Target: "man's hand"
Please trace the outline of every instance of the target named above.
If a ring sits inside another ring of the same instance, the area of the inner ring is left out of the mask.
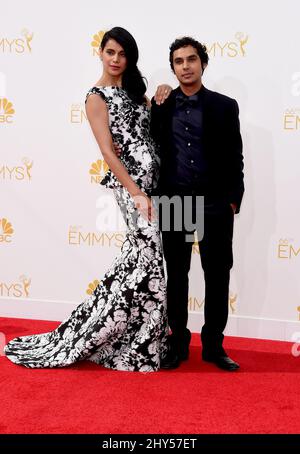
[[[115,153],[118,156],[116,157],[120,157],[122,153],[122,149],[121,148],[118,144],[114,142],[113,145]]]
[[[164,102],[169,96],[172,90],[172,87],[166,84],[162,84],[157,87],[156,92],[154,96],[155,101],[157,105],[163,104]]]
[[[237,205],[233,203],[230,203],[230,205],[232,209],[234,214],[235,214],[237,207]]]

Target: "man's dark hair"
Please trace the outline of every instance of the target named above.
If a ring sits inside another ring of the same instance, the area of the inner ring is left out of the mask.
[[[169,59],[172,71],[174,72],[173,57],[174,51],[178,50],[180,48],[185,47],[190,45],[191,46],[196,49],[197,52],[200,58],[202,65],[202,69],[204,72],[204,68],[203,65],[208,63],[209,58],[208,55],[206,46],[202,44],[194,39],[190,37],[184,36],[186,37],[179,38],[174,41],[170,46],[170,50]]]

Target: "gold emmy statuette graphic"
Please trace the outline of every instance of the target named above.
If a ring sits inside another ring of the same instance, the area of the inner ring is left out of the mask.
[[[93,39],[91,43],[91,47],[92,45],[94,56],[95,54],[99,55],[98,51],[103,37],[105,33],[105,31],[100,30],[99,32],[94,35],[93,34]]]
[[[26,167],[26,172],[29,179],[29,180],[31,179],[31,175],[30,171],[33,165],[33,161],[30,162],[28,158],[24,157],[22,160],[23,163]]]
[[[33,37],[33,33],[30,34],[28,30],[27,29],[23,29],[22,31],[22,35],[25,37],[27,46],[30,53],[32,50],[30,44],[31,40],[32,42]]]
[[[88,285],[88,290],[87,288],[86,292],[88,295],[92,295],[97,287],[100,283],[100,281],[98,280],[94,280],[93,282]]]
[[[195,240],[192,246],[192,253],[200,254],[200,251],[197,232],[196,230],[194,233],[194,236]]]
[[[234,294],[230,293],[229,298],[229,305],[232,312],[233,313],[235,313],[235,308],[234,306],[237,300],[237,294],[233,295]]]
[[[245,56],[245,52],[244,47],[248,40],[248,35],[245,36],[244,33],[240,32],[237,32],[235,36],[238,40],[240,43],[240,49],[242,56]]]
[[[194,253],[196,254],[200,254],[199,244],[197,240],[196,239],[192,246],[192,251],[193,255]]]
[[[29,295],[29,293],[28,289],[31,283],[31,279],[26,277],[25,275],[21,275],[20,278],[20,279],[23,284],[24,292],[26,297],[30,296]]]
[[[108,165],[107,164],[104,160],[97,160],[96,162],[92,163],[91,167],[89,171],[90,175],[92,175],[91,181],[96,181],[98,184],[102,180],[109,169]]]
[[[7,98],[0,98],[0,123],[9,122],[8,119],[11,116],[15,113],[15,110],[13,108],[13,104],[10,102],[9,102]]]
[[[297,307],[298,317],[299,322],[300,320],[300,306]]]

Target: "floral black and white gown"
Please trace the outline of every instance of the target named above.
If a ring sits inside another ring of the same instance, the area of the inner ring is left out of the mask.
[[[160,360],[165,356],[167,349],[166,295],[160,234],[157,221],[147,223],[139,214],[129,193],[109,170],[101,183],[106,187],[113,189],[115,197],[125,219],[128,228],[121,252],[96,288],[92,295],[87,298],[73,311],[68,319],[64,321],[52,332],[15,338],[5,346],[5,354],[13,362],[30,368],[63,367],[86,359],[109,368],[118,370],[147,372],[159,370]],[[113,139],[122,147],[121,159],[130,175],[141,189],[150,195],[157,184],[159,165],[156,148],[149,132],[150,113],[147,105],[137,105],[128,96],[125,90],[119,87],[94,87],[86,95],[97,94],[104,99],[108,107],[110,128]]]

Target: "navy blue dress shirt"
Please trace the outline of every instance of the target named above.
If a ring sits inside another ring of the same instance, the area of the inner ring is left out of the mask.
[[[203,150],[203,112],[201,98],[201,88],[196,94],[188,97],[180,90],[176,96],[176,104],[172,121],[173,152],[172,155],[173,159],[170,166],[169,183],[174,187],[178,187],[184,189],[205,189],[205,179],[207,166]]]

